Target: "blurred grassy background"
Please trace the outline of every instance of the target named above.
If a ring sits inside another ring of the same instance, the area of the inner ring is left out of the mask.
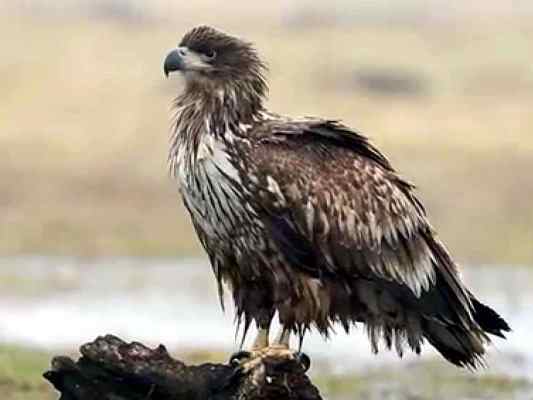
[[[0,254],[163,255],[195,255],[201,252],[165,167],[170,102],[180,87],[179,80],[164,81],[161,69],[163,56],[191,26],[208,23],[254,41],[270,67],[270,108],[291,115],[315,115],[341,119],[370,136],[404,174],[417,184],[436,228],[460,261],[491,263],[533,263],[533,179],[530,174],[533,168],[533,4],[526,1],[495,1],[447,2],[440,0],[337,2],[306,1],[251,3],[241,0],[223,4],[213,0],[178,2],[119,0],[74,0],[53,2],[30,0],[18,2],[0,2],[0,149]]]

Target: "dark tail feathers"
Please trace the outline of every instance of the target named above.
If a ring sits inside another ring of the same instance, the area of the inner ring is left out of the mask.
[[[489,307],[483,304],[476,299],[471,295],[471,299],[474,310],[474,319],[482,329],[484,332],[503,338],[505,338],[504,332],[510,332],[511,329],[507,323],[499,314]]]
[[[462,284],[458,276],[456,266],[442,243],[435,238],[430,232],[425,232],[425,239],[435,258],[436,281],[434,290],[428,292],[422,302],[424,307],[423,333],[426,338],[447,360],[456,365],[473,369],[484,364],[483,359],[485,347],[490,341],[488,334],[504,337],[504,332],[510,331],[508,324],[492,309],[478,301]]]
[[[460,324],[450,324],[439,320],[427,319],[424,325],[424,335],[429,342],[449,361],[457,366],[475,369],[480,366],[484,366],[483,360],[483,356],[485,352],[485,346],[489,341],[487,334],[490,334],[505,338],[504,332],[509,332],[510,328],[503,318],[498,315],[494,310],[484,305],[472,296],[471,299],[473,307],[473,316],[479,328],[474,326],[467,328]]]

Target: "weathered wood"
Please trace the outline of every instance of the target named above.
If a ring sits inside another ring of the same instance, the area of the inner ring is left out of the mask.
[[[61,394],[60,400],[228,400],[322,400],[318,390],[310,381],[300,363],[294,360],[267,357],[251,370],[245,373],[240,368],[231,365],[207,363],[195,366],[188,366],[182,362],[171,358],[164,346],[151,349],[140,343],[126,343],[115,336],[107,335],[83,346],[79,349],[82,355],[76,362],[67,357],[57,357],[52,360],[52,369],[43,375]]]

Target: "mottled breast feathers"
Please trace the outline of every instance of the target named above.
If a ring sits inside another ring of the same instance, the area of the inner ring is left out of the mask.
[[[334,121],[304,119],[299,121],[270,120],[256,127],[251,135],[253,142],[249,151],[251,169],[259,181],[249,183],[256,188],[256,196],[264,212],[263,218],[279,248],[290,262],[318,276],[330,274],[339,277],[379,278],[406,285],[417,297],[435,282],[435,255],[425,238],[433,234],[421,204],[413,194],[413,186],[399,177],[382,154],[361,135]],[[467,302],[467,297],[456,280],[456,269],[444,271],[457,289],[458,298]]]

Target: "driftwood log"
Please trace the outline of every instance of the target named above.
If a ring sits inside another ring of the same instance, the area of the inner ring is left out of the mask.
[[[55,357],[52,361],[51,370],[46,372],[43,376],[61,393],[60,400],[229,400],[322,400],[319,392],[306,375],[301,363],[294,360],[267,357],[247,372],[235,365],[206,363],[194,366],[188,366],[182,362],[171,358],[164,346],[151,349],[140,343],[127,343],[114,336],[108,335],[82,346],[80,350],[82,355],[76,362],[67,357]]]

